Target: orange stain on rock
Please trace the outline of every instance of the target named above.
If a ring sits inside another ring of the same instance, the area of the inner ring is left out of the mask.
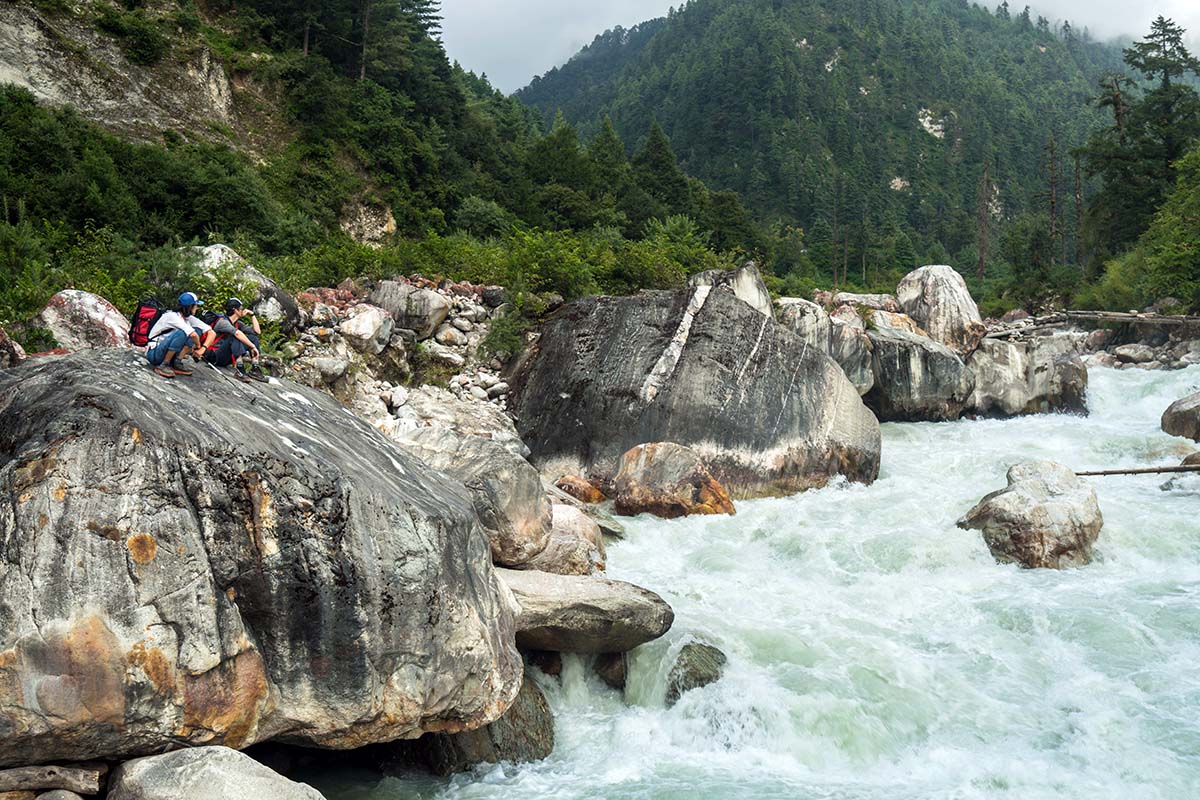
[[[131,665],[139,667],[145,674],[160,694],[168,695],[174,693],[174,671],[170,662],[160,649],[156,647],[147,647],[144,642],[137,642],[129,652],[128,660]]]
[[[140,533],[127,538],[126,544],[131,556],[136,563],[144,565],[154,560],[157,554],[158,544],[155,538],[149,534]]]
[[[184,717],[182,735],[189,736],[199,731],[210,731],[219,743],[237,749],[251,743],[269,690],[267,677],[262,657],[256,651],[245,651],[200,675],[185,677]]]

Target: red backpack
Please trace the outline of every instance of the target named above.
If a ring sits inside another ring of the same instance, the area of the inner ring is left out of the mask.
[[[136,346],[146,346],[150,340],[150,332],[166,310],[156,298],[146,298],[139,303],[132,315],[129,336],[130,342]]]

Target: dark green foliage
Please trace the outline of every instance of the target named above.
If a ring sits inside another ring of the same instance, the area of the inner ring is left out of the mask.
[[[140,8],[123,11],[108,5],[99,5],[96,24],[99,29],[117,37],[127,57],[135,64],[147,65],[157,62],[169,49],[170,41],[160,28],[158,22],[150,17]]]

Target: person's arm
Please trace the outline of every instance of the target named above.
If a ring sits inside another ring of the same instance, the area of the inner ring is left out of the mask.
[[[253,343],[241,330],[235,328],[234,337],[248,347],[252,355],[252,359],[258,359],[260,355],[258,348]]]
[[[256,314],[252,311],[249,311],[248,313],[251,319],[251,324],[256,335],[261,335],[261,330],[259,321]]]

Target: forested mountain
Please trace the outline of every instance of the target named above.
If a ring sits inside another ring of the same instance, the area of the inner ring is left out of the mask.
[[[686,170],[715,186],[739,191],[761,216],[805,227],[809,245],[832,247],[834,260],[849,262],[850,274],[895,257],[897,239],[910,238],[920,260],[947,258],[965,268],[975,267],[980,229],[994,243],[1007,222],[1029,208],[1046,206],[1053,171],[1068,261],[1075,253],[1074,165],[1068,152],[1107,120],[1093,102],[1102,74],[1121,68],[1121,48],[1090,41],[1085,32],[1000,6],[994,11],[960,0],[692,0],[664,20],[605,34],[563,67],[535,80],[516,96],[550,115],[559,110],[585,132],[595,130],[607,115],[627,141],[636,141],[652,119],[662,125]]]

